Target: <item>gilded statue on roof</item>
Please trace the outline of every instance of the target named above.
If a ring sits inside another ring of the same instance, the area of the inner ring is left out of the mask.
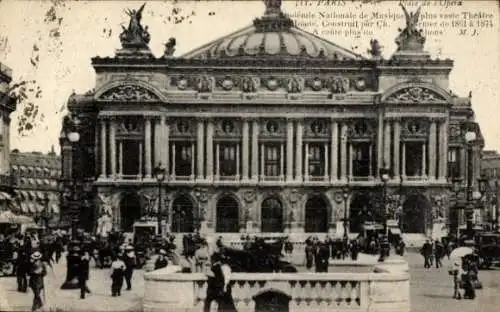
[[[418,24],[421,11],[421,7],[420,6],[416,12],[408,12],[404,5],[400,3],[405,15],[406,21],[406,26],[403,30],[399,30],[400,33],[395,42],[398,46],[398,51],[423,51],[423,45],[425,42],[425,38],[422,33],[422,30],[417,30],[417,24]]]

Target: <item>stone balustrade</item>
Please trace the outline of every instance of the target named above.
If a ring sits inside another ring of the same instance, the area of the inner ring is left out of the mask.
[[[323,311],[410,312],[409,293],[409,274],[396,270],[387,270],[383,269],[376,273],[243,273],[232,273],[231,278],[232,293],[238,312],[258,311],[266,308],[266,304],[272,303],[280,311]],[[178,272],[179,267],[170,267],[162,270],[145,273],[145,294],[143,306],[145,312],[166,311],[202,311],[207,290],[207,277],[201,273],[182,274]]]

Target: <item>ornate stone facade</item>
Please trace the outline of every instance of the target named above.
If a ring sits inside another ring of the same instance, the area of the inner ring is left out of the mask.
[[[447,216],[448,200],[435,201],[435,196],[448,197],[450,147],[464,151],[464,143],[450,139],[450,128],[474,117],[469,102],[448,93],[448,75],[453,65],[450,60],[421,60],[425,53],[419,50],[415,59],[393,60],[368,59],[297,29],[287,17],[273,7],[251,27],[238,32],[237,38],[229,36],[179,57],[173,56],[154,58],[147,53],[133,57],[95,58],[91,61],[97,73],[96,91],[77,96],[69,109],[76,115],[91,111],[97,115],[93,124],[95,135],[89,139],[95,153],[96,179],[93,184],[98,193],[116,194],[112,210],[114,226],[129,231],[132,221],[144,215],[161,213],[172,230],[183,232],[199,228],[211,233],[266,232],[336,232],[346,215],[353,232],[362,220],[382,220],[388,212],[390,218],[399,219],[402,228],[409,232],[423,233],[431,229],[434,218]],[[159,163],[166,170],[167,178],[159,186],[154,174]],[[278,51],[269,51],[265,41],[285,37]],[[314,40],[317,51],[305,46],[295,51],[290,43]],[[264,46],[248,46],[250,41],[241,39],[261,35]],[[386,184],[381,181],[380,171],[389,167],[390,176]],[[125,71],[123,64],[132,65],[141,71]],[[227,46],[229,42],[241,42],[241,46]],[[345,199],[343,189],[350,188]],[[157,201],[160,188],[162,203]],[[419,61],[418,69],[412,63]]]

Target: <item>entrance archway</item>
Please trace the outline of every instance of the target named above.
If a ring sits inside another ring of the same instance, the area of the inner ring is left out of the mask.
[[[261,232],[283,232],[283,208],[282,204],[280,200],[274,197],[266,198],[262,203],[261,208]]]
[[[229,196],[224,196],[218,200],[216,210],[216,232],[225,233],[235,232],[239,232],[239,205],[237,201],[233,197]]]
[[[363,225],[365,221],[374,221],[374,214],[371,199],[368,195],[364,194],[354,194],[351,200],[349,214],[349,232],[354,233],[361,233],[363,229]]]
[[[141,215],[141,210],[140,199],[138,195],[134,193],[128,192],[121,197],[120,205],[121,229],[125,232],[133,232],[133,225],[136,220],[140,219]]]
[[[429,203],[426,198],[422,195],[409,195],[403,204],[402,229],[403,233],[425,233],[426,223],[426,211],[430,207]]]
[[[186,195],[181,195],[175,199],[172,204],[172,210],[173,214],[172,223],[172,232],[179,233],[190,233],[194,232],[194,206],[191,198]]]
[[[277,291],[267,291],[258,295],[253,298],[255,302],[255,312],[289,312],[289,304],[291,297],[287,295]]]
[[[305,207],[305,233],[311,233],[328,232],[328,208],[327,204],[323,198],[319,196],[313,196],[307,200]]]

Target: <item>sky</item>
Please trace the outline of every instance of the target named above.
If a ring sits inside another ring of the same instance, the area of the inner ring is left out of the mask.
[[[62,118],[66,112],[66,102],[71,92],[84,93],[95,86],[95,73],[91,65],[91,58],[97,56],[113,56],[120,43],[118,36],[121,31],[121,24],[127,25],[129,20],[125,10],[139,8],[143,2],[127,1],[62,1],[0,0],[0,61],[13,70],[13,82],[37,81],[29,85],[32,91],[28,96],[33,105],[22,103],[12,115],[10,144],[12,150],[48,152],[53,146],[59,151],[58,141]],[[485,1],[463,1],[461,6],[450,5],[461,1],[402,1],[409,11],[415,11],[421,4],[420,26],[427,32],[425,48],[433,58],[449,58],[455,60],[455,66],[450,76],[450,89],[460,96],[467,96],[472,90],[472,105],[485,138],[486,148],[500,150],[500,123],[497,118],[500,107],[500,81],[499,74],[500,58],[499,5],[497,0]],[[398,34],[398,28],[404,28],[405,20],[398,1],[386,1],[364,4],[360,1],[283,1],[283,12],[298,16],[297,21],[304,30],[318,33],[324,38],[365,56],[371,39],[376,38],[382,46],[383,58],[389,58],[396,49],[394,41]],[[141,24],[149,26],[151,36],[150,49],[159,58],[163,53],[163,45],[171,36],[177,39],[176,57],[209,42],[251,24],[253,19],[263,14],[264,5],[261,0],[245,1],[147,1]],[[364,20],[373,22],[372,26],[363,25],[358,18],[358,25],[348,24],[356,14],[364,14]],[[18,131],[19,119],[28,115],[32,116],[21,120],[21,124],[28,122],[35,124],[33,130]],[[452,27],[450,18],[454,13],[457,23]],[[460,35],[460,28],[465,28],[467,33]],[[347,22],[343,27],[339,22]]]

